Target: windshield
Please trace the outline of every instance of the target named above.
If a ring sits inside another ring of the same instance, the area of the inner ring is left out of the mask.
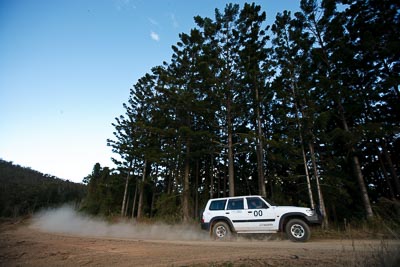
[[[264,197],[262,197],[264,200],[272,206],[280,206],[277,204],[273,201]]]

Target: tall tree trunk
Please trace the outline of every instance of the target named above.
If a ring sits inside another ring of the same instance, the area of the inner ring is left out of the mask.
[[[209,198],[212,199],[214,194],[214,157],[213,153],[211,153],[210,164],[210,185]]]
[[[196,160],[196,164],[195,179],[195,188],[194,192],[195,200],[194,214],[194,218],[197,219],[199,214],[199,196],[198,192],[199,180],[199,160]]]
[[[154,213],[154,209],[156,197],[156,185],[157,181],[153,181],[152,190],[153,191],[151,203],[150,212],[150,217],[153,217]],[[157,164],[155,167],[155,172],[154,177],[159,177],[158,176],[158,173],[159,169]],[[158,178],[154,178],[156,179]]]
[[[370,219],[374,217],[373,213],[367,190],[362,173],[361,168],[358,157],[355,153],[355,150],[353,146],[351,149],[353,165],[354,171],[361,191],[362,197],[367,219]],[[350,133],[350,131],[348,127],[347,121],[344,115],[344,109],[338,100],[338,104],[340,116],[343,124],[344,130],[349,133]]]
[[[172,191],[172,184],[173,170],[172,165],[170,165],[170,169],[168,170],[167,183],[167,194],[170,195]]]
[[[307,186],[310,203],[312,209],[315,209],[315,203],[313,197],[312,189],[311,184],[309,172],[305,150],[303,143],[302,136],[303,135],[299,134],[302,145],[301,146],[303,158],[303,161],[305,170]]]
[[[291,84],[292,94],[293,96],[296,115],[295,115],[298,127],[299,134],[299,138],[301,145],[302,152],[303,158],[303,162],[305,170],[306,178],[308,193],[310,200],[310,204],[312,209],[315,209],[315,204],[312,191],[311,183],[308,166],[307,163],[307,159],[305,150],[303,137],[302,130],[302,124],[299,117],[299,112],[301,112],[302,116],[305,117],[304,111],[303,110],[299,110],[299,107],[297,103],[298,99],[296,92],[297,86],[298,85],[294,82],[295,78],[292,72],[291,74]],[[319,192],[319,187],[318,190]]]
[[[132,208],[132,214],[131,216],[133,220],[135,212],[136,204],[137,197],[138,187],[138,183],[136,183],[135,188],[133,201]]]
[[[153,215],[155,202],[156,197],[156,193],[155,186],[153,186],[153,190],[151,203],[150,210],[150,217],[153,217],[154,213]]]
[[[264,174],[264,167],[263,146],[263,137],[261,121],[260,107],[259,100],[259,95],[258,86],[256,86],[256,118],[257,132],[257,136],[256,140],[257,144],[256,152],[257,156],[257,165],[258,179],[259,193],[261,196],[266,197],[265,179]]]
[[[235,196],[234,175],[234,170],[233,141],[232,125],[231,110],[231,106],[230,99],[228,100],[227,111],[227,115],[228,143],[228,168],[229,188],[229,195],[230,197]]]
[[[185,165],[184,169],[183,190],[182,208],[183,210],[183,222],[185,223],[189,222],[190,218],[190,209],[189,205],[190,191],[190,184],[189,180],[190,168],[190,141],[187,141],[186,150]]]
[[[384,138],[381,142],[382,143],[382,147],[383,153],[388,164],[393,181],[394,181],[396,193],[395,194],[396,198],[399,198],[400,196],[400,186],[399,179],[396,173],[396,170],[393,164],[389,153],[387,148],[386,141]]]
[[[354,168],[356,175],[361,191],[364,205],[366,212],[367,219],[370,219],[374,217],[368,194],[366,186],[364,180],[361,170],[361,168],[358,157],[354,154],[352,158],[354,163]],[[352,153],[356,153],[353,147],[352,152]]]
[[[129,184],[130,174],[132,167],[132,160],[129,164],[128,172],[126,178],[124,193],[122,205],[121,210],[121,217],[125,216],[125,208],[127,204],[126,203],[128,188]]]
[[[124,217],[127,216],[129,203],[130,201],[130,194],[128,193],[127,201],[125,207],[124,214],[123,215]]]
[[[173,164],[171,159],[168,159],[168,166],[166,182],[166,188],[165,190],[168,195],[170,195],[172,192],[173,177],[174,173],[174,164]]]
[[[266,197],[265,179],[264,175],[263,160],[264,162],[263,150],[262,145],[263,147],[263,142],[258,137],[257,153],[257,159],[258,165],[257,163],[258,180],[259,194],[264,197]]]
[[[139,193],[138,210],[137,215],[137,219],[141,219],[142,217],[143,202],[144,192],[144,188],[146,176],[147,161],[146,159],[144,160],[142,176],[142,180],[139,187],[140,188]]]
[[[381,155],[378,156],[380,164],[384,178],[386,181],[389,189],[390,199],[394,199],[395,197],[395,196],[391,182],[389,176],[388,177],[387,172],[383,162],[382,157]]]
[[[220,196],[221,188],[221,179],[220,172],[218,169],[217,180],[217,198],[221,197]]]
[[[225,166],[224,176],[223,185],[223,197],[224,197],[228,196],[226,195],[227,185],[227,175],[226,168],[229,166]]]
[[[316,180],[316,183],[318,195],[320,210],[323,217],[323,226],[324,228],[328,228],[328,219],[326,211],[326,209],[322,192],[319,181],[319,176],[316,161],[314,149],[314,145],[310,142],[309,143],[309,147],[311,155],[312,164],[313,166],[314,176]]]

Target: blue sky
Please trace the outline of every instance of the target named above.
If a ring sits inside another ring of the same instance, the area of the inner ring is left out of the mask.
[[[79,182],[92,171],[93,166],[97,161],[103,166],[114,167],[110,159],[114,155],[106,144],[106,140],[114,137],[112,124],[118,116],[124,113],[122,104],[128,100],[129,90],[135,82],[152,68],[170,59],[172,53],[171,46],[177,42],[179,33],[183,32],[188,33],[195,25],[193,19],[196,15],[213,18],[215,8],[223,9],[227,3],[239,3],[241,8],[246,1],[190,0],[143,0],[0,0],[0,158],[48,174],[72,181]],[[267,23],[271,25],[278,11],[298,9],[299,1],[293,0],[266,0],[254,2],[267,12]]]

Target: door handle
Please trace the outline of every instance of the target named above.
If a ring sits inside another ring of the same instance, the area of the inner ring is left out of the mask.
[[[252,213],[252,211],[248,211],[248,213]]]
[[[226,212],[226,214],[230,214],[230,212]]]

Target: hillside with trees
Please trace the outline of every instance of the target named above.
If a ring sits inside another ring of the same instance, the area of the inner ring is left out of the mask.
[[[25,167],[20,166],[0,159],[0,217],[15,217],[33,214],[42,208],[53,207],[60,205],[64,203],[69,203],[78,206],[83,198],[86,194],[86,187],[85,185],[63,180],[53,176]]]
[[[223,11],[216,9],[214,18],[195,16],[196,27],[188,33],[180,33],[178,42],[172,46],[171,60],[154,67],[133,85],[127,102],[123,104],[126,112],[115,119],[113,137],[107,141],[115,154],[116,171],[95,166],[92,174],[87,177],[88,188],[87,207],[94,213],[115,213],[140,219],[144,217],[159,217],[187,221],[197,218],[207,198],[254,194],[260,194],[280,204],[301,205],[317,208],[325,215],[325,226],[329,221],[341,222],[345,219],[372,219],[378,215],[390,217],[399,216],[400,185],[399,181],[400,147],[400,2],[387,0],[301,0],[301,11],[294,14],[288,11],[278,13],[273,25],[266,25],[266,12],[259,6],[254,4],[228,4]],[[103,207],[93,207],[97,199],[103,199]],[[385,209],[375,207],[386,204]]]

